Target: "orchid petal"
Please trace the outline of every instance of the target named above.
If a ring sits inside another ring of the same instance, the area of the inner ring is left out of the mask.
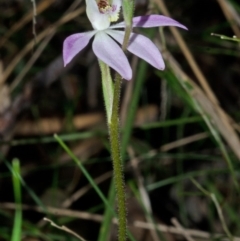
[[[122,5],[122,0],[112,0],[112,4],[111,5],[116,7],[115,12],[119,13],[117,12],[119,12]]]
[[[186,30],[188,29],[186,27],[175,20],[171,18],[161,15],[146,15],[148,16],[144,16],[134,17],[133,20],[133,27],[143,27],[145,28],[163,26],[174,26],[182,28]]]
[[[82,49],[86,47],[90,40],[96,32],[97,31],[89,31],[91,32],[80,33],[71,35],[64,40],[63,47],[63,56],[64,66],[66,66]]]
[[[164,26],[173,26],[182,28],[187,30],[187,28],[183,25],[176,21],[171,18],[161,15],[148,15],[146,16],[142,16],[134,17],[132,21],[132,26],[135,27],[141,27],[146,28]],[[109,28],[115,29],[116,28],[125,28],[125,24],[124,22],[120,22],[120,23],[110,26]]]
[[[139,34],[132,33],[130,36],[129,44],[127,49],[135,55],[141,58],[156,68],[162,70],[166,67],[165,66],[162,56],[160,52],[156,46],[151,40],[144,36]],[[107,30],[106,33],[108,34],[121,44],[123,43],[124,36],[124,32],[123,31],[111,30]]]
[[[94,52],[97,57],[109,66],[118,72],[124,79],[129,80],[132,78],[132,70],[127,59],[125,55],[121,49],[116,42],[109,37],[104,31],[99,31],[96,35],[93,42],[93,46],[92,47]]]
[[[119,15],[120,9],[122,5],[122,0],[112,0],[110,4],[112,9],[112,12],[109,13],[109,16],[110,22],[115,22],[119,19]]]
[[[110,21],[108,16],[105,14],[100,13],[96,0],[86,0],[86,9],[87,15],[94,29],[99,30],[107,29],[110,25]]]
[[[111,5],[115,5],[121,7],[122,3],[122,0],[112,0]]]
[[[109,27],[109,29],[123,28],[125,28],[126,27],[125,22],[119,22],[121,23],[114,24]]]

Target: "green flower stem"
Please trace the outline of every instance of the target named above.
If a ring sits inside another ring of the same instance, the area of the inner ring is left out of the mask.
[[[102,82],[104,99],[106,108],[107,116],[107,120],[109,131],[111,150],[112,158],[113,162],[114,180],[116,190],[116,194],[118,207],[118,220],[119,218],[118,239],[120,241],[125,241],[127,238],[127,218],[125,190],[125,186],[123,168],[121,156],[120,143],[120,138],[119,109],[120,101],[121,83],[122,77],[117,73],[116,73],[114,89],[113,93],[112,82],[109,67],[101,61],[99,60],[102,76]],[[132,25],[130,20],[130,24],[126,24],[125,33],[123,42],[122,47],[123,51],[126,51],[132,29]]]
[[[125,241],[127,237],[127,215],[126,204],[125,185],[123,169],[120,146],[120,139],[119,132],[120,134],[119,113],[120,98],[121,86],[121,76],[117,73],[116,73],[114,90],[112,110],[112,114],[111,121],[109,125],[109,131],[112,157],[113,161],[114,179],[116,190],[116,194],[118,205],[119,226],[118,233],[118,241]],[[123,51],[126,51],[132,29],[132,25],[126,26],[124,38],[122,46]]]
[[[116,74],[115,84],[113,92],[113,84],[109,68],[106,64],[99,60],[99,63],[102,75],[102,83],[103,93],[106,110],[108,127],[109,129],[110,142],[111,146],[111,151],[113,163],[114,179],[116,191],[117,200],[118,204],[119,232],[118,236],[120,241],[125,241],[126,239],[127,228],[126,221],[126,206],[125,189],[123,169],[122,165],[120,149],[119,134],[120,127],[119,122],[119,105],[120,101],[121,81],[122,77],[118,74]]]
[[[126,206],[125,187],[123,169],[120,150],[119,133],[120,128],[119,119],[119,105],[120,101],[121,81],[121,76],[118,74],[116,74],[115,84],[114,88],[114,92],[113,105],[111,121],[109,125],[109,133],[110,137],[111,149],[113,164],[114,175],[114,179],[116,190],[116,194],[118,205],[119,226],[118,233],[118,241],[125,241],[127,236],[126,235],[127,231],[126,210]]]
[[[126,26],[125,30],[124,41],[123,39],[122,50],[125,52],[127,49],[129,40],[132,30],[132,26]]]
[[[120,146],[120,137],[119,132],[120,134],[119,113],[120,98],[121,86],[121,76],[116,72],[114,91],[112,108],[112,112],[111,121],[109,125],[109,133],[110,137],[111,149],[113,163],[114,179],[116,191],[116,195],[118,204],[118,215],[119,219],[118,238],[119,241],[125,241],[127,237],[127,213],[126,204],[125,185],[123,169]],[[126,26],[124,38],[122,46],[123,51],[126,51],[128,44],[131,32],[132,32],[132,28],[131,24]]]
[[[135,1],[133,0],[122,0],[122,7],[123,13],[125,24],[127,27],[132,25],[132,20],[134,11]]]

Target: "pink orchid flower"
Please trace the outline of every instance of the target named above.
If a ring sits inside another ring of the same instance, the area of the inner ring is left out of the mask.
[[[65,39],[63,46],[63,54],[64,66],[66,66],[80,51],[86,47],[92,37],[94,36],[92,47],[93,51],[98,58],[119,73],[124,79],[129,80],[132,78],[132,70],[125,54],[117,43],[122,44],[124,37],[124,31],[116,30],[117,29],[125,28],[125,23],[121,22],[110,26],[111,22],[114,22],[118,20],[119,13],[121,6],[121,0],[112,0],[110,4],[108,0],[86,0],[86,9],[87,15],[94,29],[95,30],[82,33],[78,33],[71,35]],[[142,35],[134,33],[131,33],[129,43],[127,50],[132,53],[141,58],[159,70],[163,70],[165,66],[161,53],[153,42],[148,38]],[[146,28],[164,26],[175,26],[188,30],[185,26],[174,20],[168,17],[160,15],[150,15],[146,16],[133,17],[132,24],[133,27],[141,27]]]

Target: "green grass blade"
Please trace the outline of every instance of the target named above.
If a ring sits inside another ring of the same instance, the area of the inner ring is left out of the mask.
[[[47,211],[44,204],[42,202],[35,193],[26,183],[22,178],[23,177],[19,176],[20,181],[23,187],[27,190],[29,194],[38,206],[40,206],[45,212],[46,214],[47,212]],[[3,158],[5,164],[12,174],[13,171],[13,168],[12,167],[8,162],[7,160],[2,157],[2,160]]]
[[[179,182],[180,181],[198,176],[214,175],[222,173],[228,173],[228,170],[224,169],[216,169],[214,170],[210,170],[194,171],[182,174],[183,175],[180,175],[168,178],[154,183],[148,185],[146,188],[148,191],[152,191],[158,188],[160,188],[167,185]]]
[[[117,217],[117,215],[113,208],[115,206],[113,205],[111,206],[108,200],[99,188],[85,168],[82,164],[69,148],[67,146],[59,137],[59,136],[55,134],[54,137],[60,145],[66,152],[74,161],[76,164],[81,170],[89,182],[102,200],[105,205],[110,212],[111,212],[111,216],[113,216]],[[128,230],[127,232],[128,236],[130,240],[135,241],[130,232]]]
[[[44,137],[36,138],[30,138],[22,139],[7,141],[2,141],[1,140],[0,145],[9,145],[14,146],[35,144],[42,143],[51,143],[56,142],[56,139],[54,137],[50,136],[45,137],[44,135]],[[74,133],[69,134],[65,134],[59,135],[62,140],[65,141],[72,141],[86,139],[97,136],[102,135],[104,135],[108,132],[101,131],[88,131],[84,132]]]
[[[14,221],[12,233],[11,241],[19,241],[21,240],[22,222],[22,218],[21,199],[21,190],[20,171],[20,163],[18,159],[13,159],[12,166],[12,176],[13,186],[14,196],[16,207]]]
[[[104,219],[100,228],[98,239],[98,241],[104,241],[109,239],[110,232],[109,230],[111,226],[111,222],[112,218],[113,217],[110,209],[106,206],[105,205],[104,218]],[[109,203],[114,203],[115,199],[115,188],[114,183],[115,182],[111,181],[110,189],[109,190],[108,199]]]
[[[190,105],[196,112],[200,114],[213,138],[221,151],[223,156],[225,159],[231,173],[231,175],[236,189],[240,194],[240,188],[234,170],[231,158],[227,151],[219,132],[212,123],[209,116],[208,115],[201,106],[199,102],[195,100],[191,94],[191,91],[193,88],[190,82],[186,80],[177,77],[171,69],[170,69],[164,72],[158,72],[156,73],[160,76],[165,76],[165,77],[170,85],[178,95]]]
[[[169,120],[154,122],[146,124],[144,124],[138,128],[145,130],[156,128],[160,128],[169,127],[177,125],[180,125],[192,123],[201,122],[203,121],[201,117],[199,116],[192,116],[194,117],[181,118],[177,119]]]
[[[114,209],[109,205],[108,201],[104,195],[98,187],[97,185],[92,178],[85,168],[75,155],[73,153],[61,139],[56,133],[54,136],[54,137],[62,148],[64,149],[69,156],[73,159],[76,164],[81,170],[89,182],[95,190],[99,196],[102,200],[105,205],[108,206],[113,214],[115,214]]]

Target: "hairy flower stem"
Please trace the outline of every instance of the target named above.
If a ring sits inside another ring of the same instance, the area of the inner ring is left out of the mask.
[[[116,194],[118,205],[119,228],[118,231],[118,241],[126,241],[126,232],[127,228],[126,219],[126,206],[125,189],[123,169],[121,157],[120,146],[120,141],[119,132],[120,128],[119,119],[119,105],[120,101],[121,81],[121,77],[118,73],[116,76],[114,90],[113,105],[111,121],[109,124],[109,133],[110,137],[111,149],[113,163],[114,179],[116,190]]]
[[[127,213],[126,204],[125,185],[123,169],[120,146],[120,134],[119,111],[120,101],[121,83],[122,77],[116,72],[115,81],[113,98],[112,113],[111,120],[109,124],[109,133],[110,137],[111,149],[113,163],[114,179],[116,190],[116,194],[118,205],[118,217],[119,221],[118,236],[118,241],[125,241],[127,237]],[[129,39],[131,32],[131,26],[127,27],[126,26],[124,39],[122,47],[123,51],[126,51],[128,44]]]
[[[107,120],[109,131],[111,150],[113,165],[114,176],[114,180],[116,191],[117,202],[118,208],[118,219],[119,223],[118,234],[118,241],[126,241],[127,235],[127,218],[125,190],[125,186],[123,168],[121,156],[120,141],[120,135],[119,112],[120,99],[121,85],[122,78],[117,72],[115,78],[114,89],[113,91],[112,81],[109,68],[105,63],[99,60],[99,63],[102,75],[102,83],[104,100],[107,114]],[[132,28],[131,26],[126,26],[124,40],[122,46],[123,51],[126,51],[127,47]]]
[[[123,39],[122,50],[125,52],[127,49],[129,40],[132,30],[132,26],[126,26],[125,30],[124,41]]]

